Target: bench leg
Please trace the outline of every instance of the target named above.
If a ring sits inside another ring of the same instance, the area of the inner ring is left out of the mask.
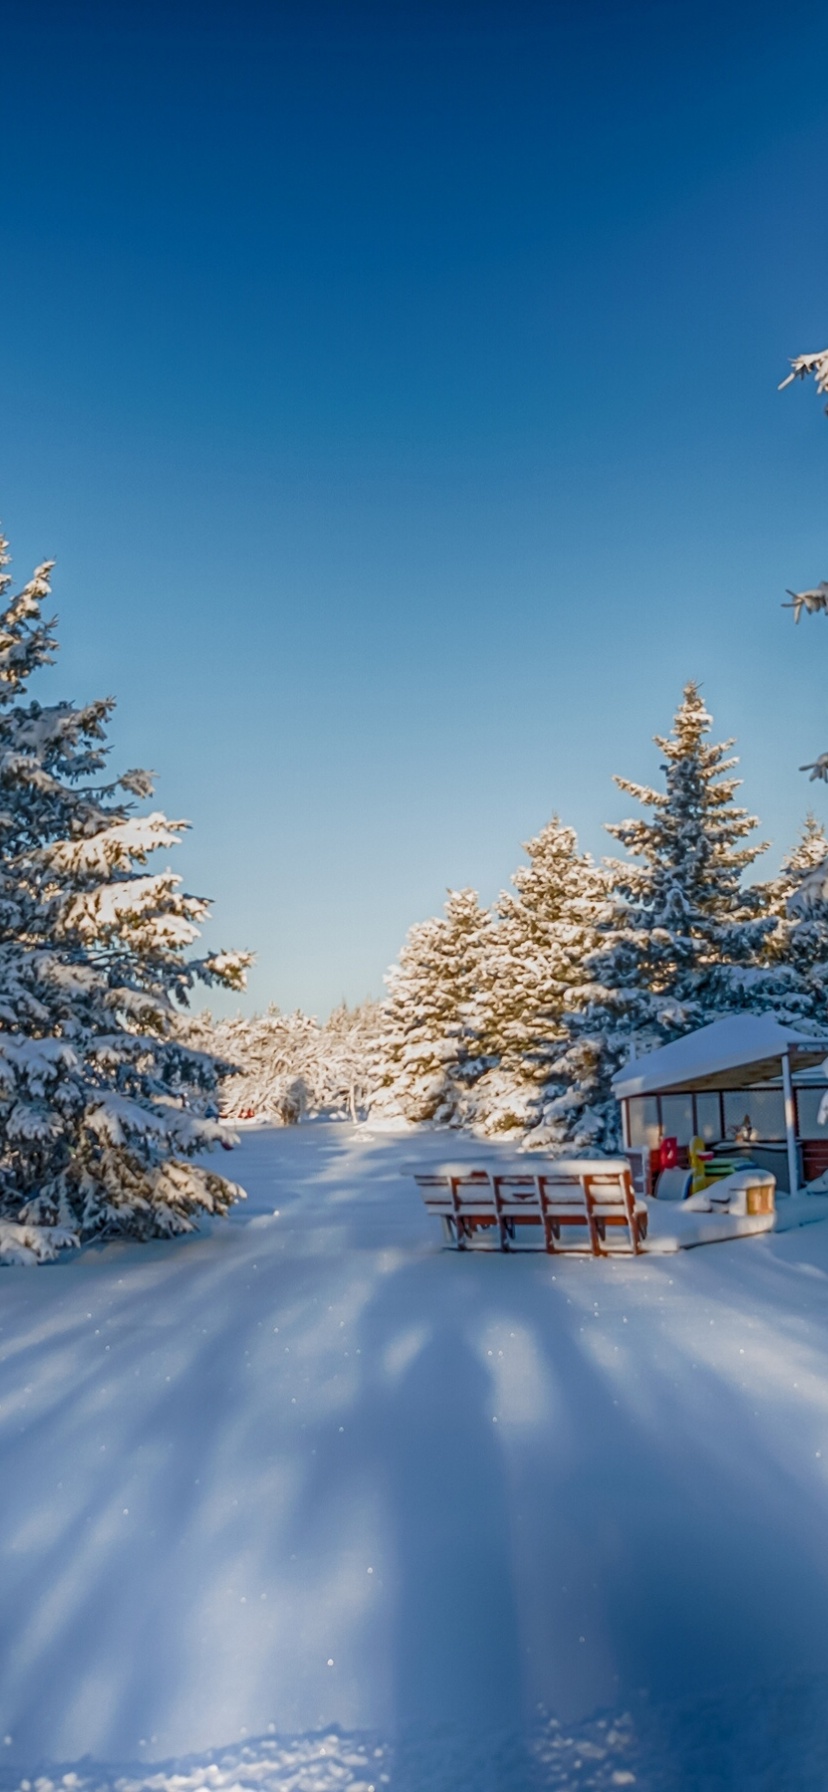
[[[492,1185],[498,1235],[499,1248],[501,1252],[507,1252],[509,1248],[507,1233],[507,1224],[502,1215],[498,1176],[494,1175]]]
[[[629,1186],[625,1192],[625,1206],[633,1255],[641,1253],[641,1245],[640,1222],[635,1210],[635,1198],[632,1190]]]
[[[499,1213],[497,1222],[498,1226],[500,1251],[508,1253],[515,1238],[515,1226]]]
[[[460,1215],[457,1189],[453,1177],[450,1182],[452,1202],[454,1210],[454,1217],[453,1221],[456,1237],[456,1249],[465,1250],[464,1222]]]
[[[554,1239],[554,1235],[560,1236],[560,1229],[556,1228],[553,1221],[544,1213],[543,1218],[545,1241],[545,1249],[548,1254],[559,1254],[559,1248]]]
[[[595,1218],[590,1180],[588,1176],[583,1176],[581,1181],[592,1252],[595,1256],[607,1255],[606,1248],[602,1245],[599,1235],[599,1228]]]

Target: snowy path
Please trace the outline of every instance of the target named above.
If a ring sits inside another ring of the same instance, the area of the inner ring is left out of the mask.
[[[251,1199],[197,1240],[99,1249],[49,1268],[4,1271],[0,1433],[3,1490],[0,1721],[5,1776],[12,1786],[44,1760],[134,1764],[201,1755],[215,1772],[182,1771],[178,1786],[380,1787],[515,1792],[531,1786],[824,1787],[828,1782],[828,1226],[629,1263],[445,1253],[399,1163],[446,1149],[444,1139],[362,1138],[348,1126],[318,1125],[287,1132],[248,1132],[231,1164]],[[106,1785],[113,1776],[84,1765],[79,1784]],[[334,1724],[344,1736],[285,1742],[317,1732]],[[772,1758],[783,1777],[762,1778]]]

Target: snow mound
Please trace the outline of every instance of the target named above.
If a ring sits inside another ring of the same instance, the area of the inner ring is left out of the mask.
[[[78,1247],[79,1240],[76,1234],[65,1228],[21,1224],[0,1219],[0,1266],[32,1266],[55,1261],[60,1251]]]
[[[6,1774],[0,1778],[1,1792],[531,1792],[593,1792],[640,1783],[636,1768],[639,1749],[631,1717],[627,1713],[566,1726],[542,1713],[529,1734],[438,1726],[404,1735],[394,1744],[372,1733],[343,1731],[335,1725],[322,1731],[289,1737],[270,1735],[199,1754],[145,1765],[100,1766],[86,1757],[73,1767],[53,1766],[23,1778]]]
[[[360,1123],[358,1130],[360,1136],[370,1139],[372,1135],[389,1134],[401,1134],[414,1132],[418,1130],[418,1123],[410,1121],[401,1115],[382,1116],[371,1117],[368,1121]]]
[[[437,1724],[399,1737],[394,1743],[374,1732],[344,1730],[337,1726],[297,1735],[269,1734],[204,1752],[145,1764],[106,1765],[85,1757],[74,1764],[42,1766],[25,1777],[12,1770],[0,1771],[0,1792],[613,1792],[625,1786],[643,1792],[672,1792],[691,1786],[694,1792],[766,1792],[771,1783],[795,1792],[815,1792],[828,1784],[828,1741],[824,1723],[828,1678],[824,1673],[794,1672],[741,1689],[728,1684],[705,1697],[673,1700],[651,1707],[646,1699],[635,1721],[629,1712],[564,1724],[541,1709],[527,1733]]]

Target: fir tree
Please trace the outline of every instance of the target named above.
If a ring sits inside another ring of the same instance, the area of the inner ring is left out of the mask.
[[[145,1238],[189,1230],[199,1209],[223,1213],[240,1190],[192,1158],[222,1135],[210,1113],[224,1066],[185,1043],[179,1021],[195,980],[241,988],[248,955],[225,952],[188,960],[185,956],[209,910],[206,901],[183,892],[174,873],[147,869],[150,855],[177,844],[184,826],[157,812],[138,816],[132,799],[149,797],[153,780],[143,771],[100,782],[111,701],[46,706],[24,700],[29,677],[55,656],[54,624],[41,618],[51,567],[47,563],[17,596],[9,595],[10,577],[2,572],[0,627],[0,1252],[8,1259],[46,1258],[65,1243],[118,1233]]]
[[[588,855],[579,853],[576,834],[555,816],[524,848],[530,861],[512,875],[513,890],[502,894],[495,906],[496,924],[490,931],[481,980],[481,1036],[486,1054],[497,1061],[476,1089],[476,1116],[488,1133],[542,1127],[546,1109],[557,1094],[558,1064],[568,1039],[566,1017],[578,1001],[585,961],[597,947],[597,930],[605,894],[605,877]]]
[[[796,1025],[811,1023],[822,1030],[828,1021],[828,842],[822,825],[812,813],[807,816],[798,843],[783,861],[778,876],[761,886],[761,898],[768,913],[776,918],[776,928],[767,940],[766,959],[771,979],[768,1006],[774,1008],[780,1018]]]
[[[824,397],[828,391],[828,350],[802,354],[790,360],[791,371],[780,384],[780,390],[799,380],[814,379],[817,391]],[[794,621],[798,624],[804,611],[809,614],[828,614],[828,582],[823,580],[814,587],[797,592],[789,590],[790,605],[784,605],[794,611]],[[809,772],[811,780],[828,781],[828,752],[821,752],[814,761],[801,766],[800,770]]]
[[[413,926],[396,963],[388,973],[379,1051],[381,1070],[371,1112],[381,1115],[399,1114],[411,1121],[433,1121],[439,1124],[459,1124],[473,1112],[468,1090],[486,1066],[480,1055],[478,1003],[480,980],[490,922],[473,889],[449,892],[444,915]]]
[[[665,788],[658,791],[620,777],[615,782],[642,804],[646,815],[609,826],[608,831],[627,849],[631,859],[606,864],[612,890],[600,926],[600,945],[585,965],[579,999],[568,1018],[568,1043],[558,1060],[559,1091],[547,1101],[543,1124],[530,1142],[554,1148],[617,1150],[620,1143],[619,1116],[610,1078],[632,1054],[647,1051],[728,1012],[767,1009],[780,991],[780,978],[768,960],[768,941],[777,924],[758,888],[744,888],[741,878],[765,847],[749,842],[757,821],[733,800],[740,782],[731,775],[738,760],[728,756],[732,741],[713,746],[706,738],[712,724],[695,683],[686,685],[670,737],[654,737],[663,757]]]
[[[654,737],[664,758],[665,788],[661,792],[617,776],[616,784],[642,804],[648,815],[610,825],[607,830],[627,849],[632,861],[612,863],[616,900],[607,946],[594,965],[598,982],[611,992],[618,1028],[646,1048],[666,1041],[725,1012],[768,1004],[755,990],[768,934],[775,928],[774,918],[763,912],[760,891],[743,887],[743,873],[766,848],[749,840],[758,822],[733,800],[741,782],[731,775],[739,760],[728,756],[733,741],[713,745],[706,739],[712,723],[695,682],[686,684],[670,737]]]
[[[553,1042],[540,1095],[524,1137],[524,1147],[558,1156],[587,1156],[613,1154],[621,1148],[620,1113],[608,1080],[623,1059],[624,1055],[612,1050],[612,1040],[603,1029],[600,1011],[596,1014],[590,1000],[592,993],[587,986],[575,992],[579,1005],[570,1009],[562,1036]]]

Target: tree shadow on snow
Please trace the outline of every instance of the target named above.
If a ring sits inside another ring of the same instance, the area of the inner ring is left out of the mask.
[[[38,1285],[30,1322],[11,1333],[14,1395],[2,1426],[5,1496],[2,1700],[19,1761],[92,1747],[101,1758],[158,1757],[168,1722],[196,1748],[274,1722],[287,1733],[333,1722],[395,1734],[394,1792],[525,1792],[538,1785],[608,1784],[629,1756],[591,1730],[591,1756],[568,1753],[565,1781],[541,1712],[558,1713],[571,1740],[596,1713],[633,1712],[639,1738],[638,1783],[653,1790],[776,1787],[798,1792],[828,1783],[819,1709],[828,1677],[824,1479],[819,1459],[826,1349],[823,1280],[798,1276],[796,1240],[775,1255],[742,1242],[685,1263],[594,1264],[441,1252],[416,1218],[396,1249],[366,1248],[364,1229],[341,1273],[350,1222],[331,1150],[325,1155],[336,1224],[324,1249],[282,1233],[262,1198],[249,1223],[195,1244],[105,1253],[74,1283],[70,1274]],[[361,1158],[377,1238],[396,1163],[391,1149]],[[734,1335],[718,1354],[710,1349],[710,1316]],[[275,1182],[283,1211],[301,1197]],[[327,1196],[309,1176],[321,1213]]]

